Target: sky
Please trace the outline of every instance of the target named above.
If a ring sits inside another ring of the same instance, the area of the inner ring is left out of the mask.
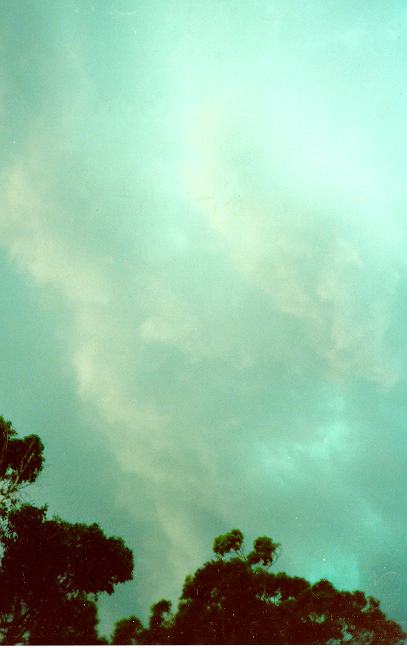
[[[269,535],[283,545],[277,568],[313,581],[325,577],[341,589],[360,589],[381,599],[383,609],[407,628],[407,311],[407,182],[407,7],[399,0],[0,0],[0,354],[0,411],[21,434],[38,433],[46,445],[46,466],[30,497],[70,521],[99,522],[107,534],[122,536],[135,553],[135,580],[101,602],[102,629],[109,631],[115,620],[135,613],[145,620],[150,604],[162,598],[177,599],[185,576],[209,558],[213,537],[236,527],[244,532],[248,546],[258,535]]]

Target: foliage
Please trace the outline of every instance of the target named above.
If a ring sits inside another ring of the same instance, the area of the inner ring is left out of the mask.
[[[126,619],[123,619],[116,623],[112,639],[112,645],[136,645],[140,640],[140,636],[143,631],[143,627],[141,621],[135,617],[131,617]]]
[[[27,505],[11,513],[1,535],[1,541],[4,553],[0,569],[0,629],[4,643],[10,644],[23,643],[38,644],[95,643],[99,641],[95,630],[97,595],[102,592],[112,593],[115,585],[130,579],[132,575],[132,554],[119,538],[106,538],[98,525],[71,524],[58,519],[46,520],[46,509]]]
[[[159,644],[161,645],[171,643],[171,627],[172,623],[171,608],[171,602],[167,600],[162,600],[151,606],[151,612],[148,628],[144,628],[139,619],[135,617],[121,620],[116,623],[114,632],[112,638],[112,644],[127,645],[141,644],[142,645]]]
[[[29,435],[23,438],[19,438],[11,423],[0,416],[0,515],[6,513],[11,507],[15,505],[17,493],[20,488],[35,481],[43,466],[43,445],[39,437],[35,435]]]
[[[149,627],[144,630],[137,628],[137,634],[131,637],[131,643],[156,644],[348,644],[395,644],[403,641],[405,634],[395,622],[388,620],[379,607],[379,602],[358,591],[353,592],[339,591],[325,579],[313,585],[303,578],[289,576],[284,573],[272,573],[270,569],[279,545],[268,537],[259,537],[254,543],[254,548],[246,558],[242,552],[243,536],[240,531],[234,530],[216,538],[213,547],[216,557],[199,568],[193,576],[188,576],[185,581],[177,612],[171,616],[167,600],[161,609],[154,605]],[[153,617],[159,611],[165,615]]]
[[[9,645],[22,644],[94,644],[104,642],[97,636],[97,596],[103,592],[111,594],[117,584],[131,579],[133,567],[132,553],[118,537],[107,538],[98,525],[72,524],[57,518],[47,520],[46,507],[40,508],[27,504],[18,506],[17,493],[20,487],[33,482],[43,466],[43,444],[37,436],[29,436],[19,439],[10,422],[0,418],[0,444],[2,448],[0,466],[0,495],[2,499],[0,513],[0,541],[2,548],[0,568],[0,643]]]
[[[262,564],[265,566],[271,566],[275,558],[276,551],[279,549],[280,545],[273,542],[272,538],[265,536],[256,539],[254,543],[254,550],[248,555],[247,559],[250,565],[258,564]]]
[[[232,529],[229,533],[216,537],[213,544],[213,550],[216,555],[220,557],[224,557],[228,553],[241,551],[242,546],[243,542],[243,536],[240,530],[236,529]]]
[[[306,579],[270,572],[280,547],[267,535],[257,538],[251,551],[245,556],[243,534],[237,528],[215,538],[213,546],[215,557],[185,579],[177,611],[172,614],[170,601],[162,600],[153,605],[147,628],[134,616],[116,623],[112,642],[118,645],[156,644],[394,644],[403,642],[406,635],[396,623],[387,619],[376,600],[359,592],[338,591],[327,579],[311,585]],[[58,518],[47,519],[47,508],[20,503],[20,489],[34,482],[43,466],[43,444],[38,436],[19,437],[10,422],[0,417],[0,541],[2,554],[0,562],[0,643],[10,645],[22,644],[53,645],[79,644],[84,645],[106,643],[97,634],[97,604],[99,593],[113,593],[116,585],[132,578],[133,554],[119,538],[106,536],[97,524],[69,523]]]

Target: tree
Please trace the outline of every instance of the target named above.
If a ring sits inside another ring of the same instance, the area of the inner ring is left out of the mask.
[[[123,619],[116,623],[112,639],[112,644],[129,645],[134,645],[138,644],[143,645],[162,645],[171,643],[172,627],[171,602],[163,599],[151,606],[151,611],[148,628],[144,628],[140,620],[134,616],[127,619]]]
[[[47,519],[47,508],[19,503],[18,490],[35,480],[43,466],[43,446],[39,437],[34,435],[19,438],[11,423],[0,417],[0,541],[2,553],[0,565],[0,643],[9,645],[22,644],[94,644],[104,642],[97,635],[97,600],[100,593],[112,593],[116,585],[132,578],[133,555],[120,538],[106,537],[98,525],[72,524],[57,518]]]
[[[0,538],[3,548],[3,556],[0,569],[0,631],[3,643],[14,645],[23,643],[36,644],[91,644],[100,642],[96,632],[97,615],[96,608],[98,594],[105,592],[111,595],[116,584],[132,579],[133,562],[131,551],[125,547],[121,539],[106,537],[98,525],[71,524],[56,518],[47,520],[46,509],[26,505],[10,514]]]
[[[398,624],[388,619],[380,609],[378,601],[358,591],[350,592],[337,590],[328,580],[322,580],[313,585],[303,578],[289,576],[284,573],[271,573],[271,566],[276,557],[279,546],[270,537],[260,537],[254,543],[254,549],[246,557],[243,552],[243,534],[236,529],[215,539],[213,548],[216,557],[199,568],[194,575],[186,578],[176,614],[171,616],[168,600],[164,609],[164,615],[153,620],[154,610],[148,628],[140,630],[132,637],[132,643],[157,644],[316,644],[392,644],[401,643],[406,636]]]
[[[103,592],[111,594],[117,584],[131,579],[133,564],[132,554],[117,537],[106,537],[98,525],[71,524],[56,518],[47,520],[46,509],[26,505],[11,513],[0,537],[4,552],[0,569],[0,633],[2,642],[9,645],[22,644],[88,644],[100,643],[96,630],[97,618],[96,605],[98,595]]]
[[[39,437],[35,435],[29,435],[23,438],[19,438],[11,423],[0,416],[0,516],[6,514],[16,503],[18,490],[23,487],[35,481],[43,466],[44,459],[43,454],[43,445]]]
[[[123,619],[116,623],[112,638],[112,645],[134,645],[140,642],[140,636],[143,631],[143,626],[140,620],[134,616],[126,619]]]

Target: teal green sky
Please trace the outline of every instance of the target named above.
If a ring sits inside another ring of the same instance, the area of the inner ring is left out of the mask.
[[[136,580],[102,603],[103,626],[132,613],[143,616],[154,599],[177,596],[185,575],[206,559],[214,536],[236,526],[250,539],[266,533],[283,544],[278,568],[315,580],[325,576],[341,588],[363,589],[381,599],[384,609],[402,623],[407,623],[407,254],[407,6],[399,0],[0,0],[0,350],[0,410],[21,433],[40,433],[46,445],[47,465],[32,496],[68,520],[99,521],[107,533],[122,535],[135,552]]]

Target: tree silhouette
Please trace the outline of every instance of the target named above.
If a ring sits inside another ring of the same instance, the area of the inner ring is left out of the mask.
[[[106,537],[98,525],[72,524],[57,518],[47,519],[46,509],[19,503],[18,492],[20,488],[33,482],[41,471],[43,463],[43,444],[37,435],[19,438],[11,423],[0,417],[0,540],[2,551],[0,566],[0,643],[9,645],[22,644],[94,644],[102,642],[96,632],[98,595],[103,592],[111,594],[117,584],[131,579],[133,567],[132,553],[119,538]]]
[[[98,525],[71,524],[58,519],[46,520],[46,509],[26,505],[9,515],[7,523],[3,528],[0,539],[3,547],[3,556],[0,569],[0,630],[3,643],[10,644],[24,643],[35,644],[90,644],[99,642],[95,627],[97,622],[96,607],[97,597],[101,592],[112,593],[116,584],[132,579],[132,552],[117,538],[107,538]]]
[[[257,538],[251,551],[245,555],[243,534],[237,528],[214,539],[213,549],[215,556],[185,580],[177,611],[173,614],[169,600],[162,600],[153,605],[147,628],[134,616],[116,623],[112,639],[115,644],[339,644],[399,644],[407,637],[398,624],[388,619],[380,609],[378,601],[359,592],[338,591],[327,579],[312,585],[305,579],[272,572],[271,568],[278,555],[279,545],[267,536]],[[0,418],[0,643],[10,645],[22,644],[53,645],[107,643],[97,635],[97,600],[101,593],[112,594],[116,585],[132,578],[133,555],[120,538],[106,536],[97,524],[69,523],[58,518],[47,518],[47,508],[21,503],[20,490],[35,480],[43,466],[43,444],[37,435],[19,438],[10,421]]]
[[[43,466],[44,459],[43,454],[43,445],[39,437],[35,435],[29,435],[23,438],[19,438],[11,423],[0,416],[0,516],[6,514],[9,509],[15,505],[17,498],[17,494],[19,489],[35,481]]]
[[[148,629],[127,627],[129,635],[122,634],[120,643],[171,644],[394,644],[403,642],[405,635],[398,624],[389,620],[379,608],[379,602],[359,591],[339,591],[325,579],[313,585],[303,578],[289,576],[284,573],[272,573],[270,569],[279,547],[270,537],[260,537],[254,543],[254,549],[246,557],[243,552],[243,534],[235,529],[215,539],[213,547],[216,558],[204,564],[194,575],[186,578],[176,614],[171,616],[169,601],[162,601],[153,607]],[[116,630],[124,631],[124,621],[117,623]]]
[[[112,645],[134,645],[140,642],[140,636],[144,630],[142,623],[137,617],[131,617],[127,619],[123,619],[116,624],[112,638]]]

